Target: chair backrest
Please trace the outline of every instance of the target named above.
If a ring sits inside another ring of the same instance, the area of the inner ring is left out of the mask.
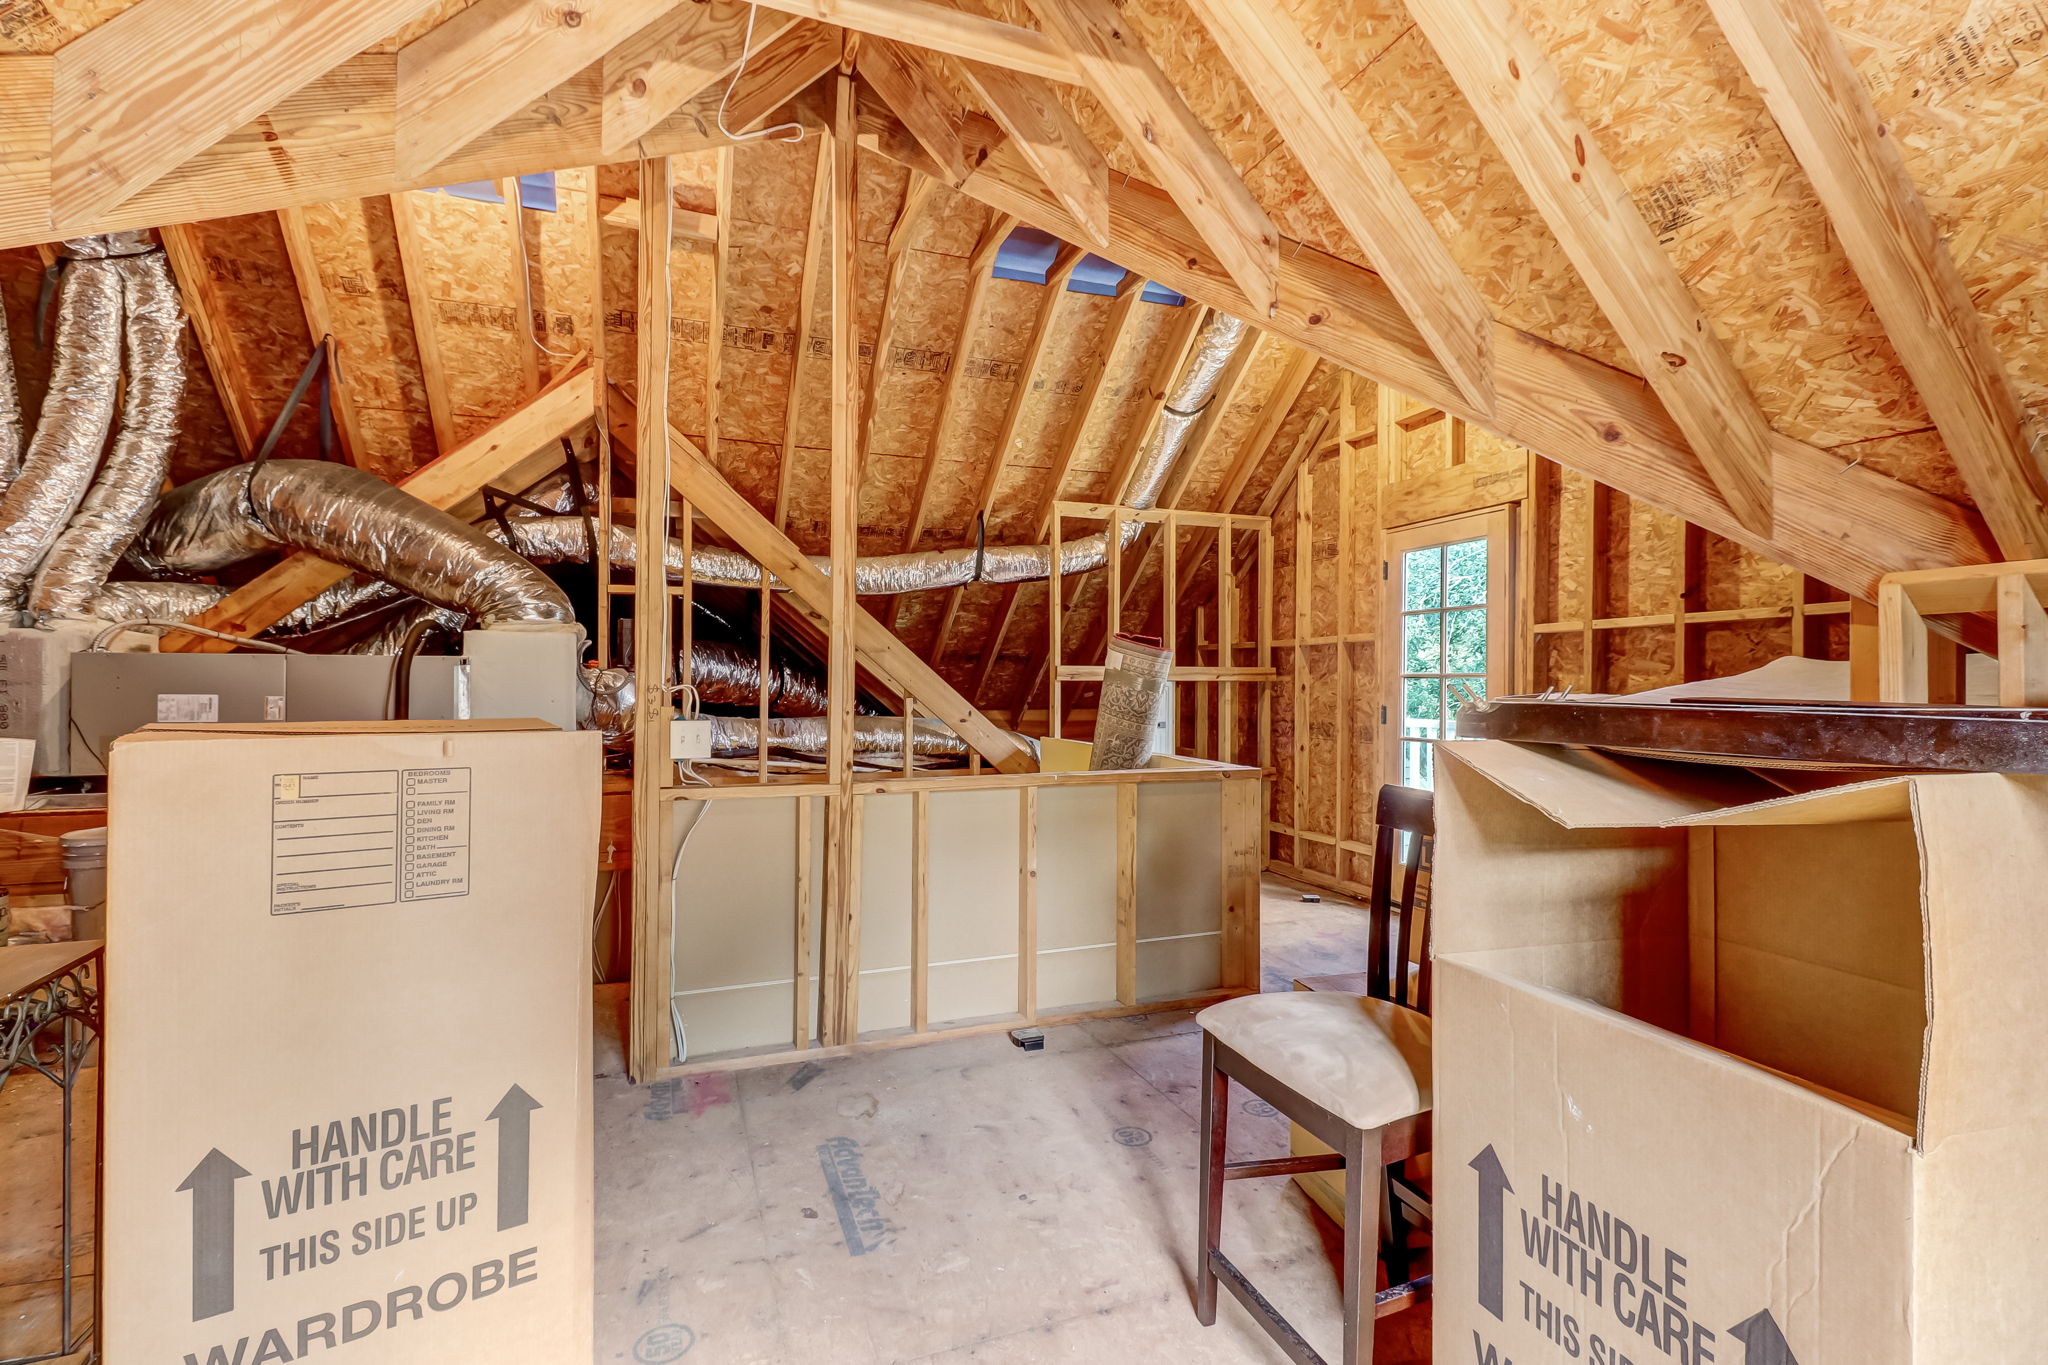
[[[1430,872],[1434,831],[1433,794],[1426,790],[1389,784],[1380,788],[1376,808],[1377,829],[1371,874],[1367,996],[1397,1003],[1425,1014],[1429,1012],[1431,975],[1427,934]]]

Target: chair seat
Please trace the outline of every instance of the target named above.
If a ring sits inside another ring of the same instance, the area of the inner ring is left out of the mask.
[[[1198,1013],[1197,1021],[1212,1037],[1281,1084],[1360,1130],[1369,1130],[1431,1110],[1431,1020],[1426,1016],[1387,1001],[1342,993],[1292,991],[1247,995],[1218,1003]]]

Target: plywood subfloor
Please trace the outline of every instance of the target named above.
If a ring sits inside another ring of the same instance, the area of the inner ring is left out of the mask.
[[[597,1091],[597,1362],[663,1362],[1004,1365],[1103,1360],[1278,1363],[1285,1359],[1226,1295],[1215,1328],[1196,1324],[1190,1301],[1196,1189],[1199,1033],[1185,1011],[1050,1030],[1044,1052],[1022,1054],[1003,1035],[635,1087],[620,1074],[614,989],[602,989]],[[56,1091],[29,1075],[0,1090],[0,1358],[47,1345],[54,1328]],[[1225,1248],[1332,1359],[1338,1335],[1337,1231],[1290,1181],[1233,1182],[1226,1207]],[[1305,906],[1297,888],[1272,880],[1264,887],[1265,988],[1287,989],[1295,977],[1356,970],[1364,954],[1364,915],[1335,898]],[[1232,1099],[1233,1157],[1284,1152],[1285,1123],[1240,1090]],[[1426,1317],[1417,1311],[1381,1322],[1375,1365],[1419,1365],[1429,1357]],[[842,1218],[823,1159],[834,1158],[847,1210]]]
[[[1226,1295],[1216,1327],[1197,1325],[1190,1300],[1196,1193],[1199,1033],[1184,1011],[1049,1030],[1044,1051],[1026,1055],[1001,1035],[633,1087],[614,1071],[598,1083],[598,1360],[934,1365],[1088,1361],[1282,1362],[1285,1358]],[[1225,1211],[1225,1249],[1330,1358],[1338,1346],[1337,1232],[1290,1181],[1233,1182]],[[1266,988],[1287,989],[1294,977],[1358,969],[1364,955],[1363,913],[1337,904],[1301,905],[1297,889],[1269,881],[1265,894]],[[1232,1094],[1232,1156],[1284,1153],[1286,1123],[1242,1091]],[[1417,1312],[1382,1322],[1376,1365],[1411,1365],[1428,1360],[1427,1322]]]

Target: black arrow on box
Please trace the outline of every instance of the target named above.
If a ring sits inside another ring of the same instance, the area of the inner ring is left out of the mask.
[[[233,1311],[235,1298],[234,1259],[235,1217],[235,1182],[251,1174],[217,1149],[211,1149],[177,1189],[192,1194],[192,1273],[193,1321]]]
[[[531,1113],[542,1106],[515,1083],[487,1117],[498,1123],[498,1230],[503,1231],[524,1225],[529,1215]]]
[[[1730,1334],[1746,1346],[1746,1365],[1799,1365],[1782,1330],[1770,1311],[1766,1309],[1730,1329]]]
[[[1489,1143],[1468,1165],[1478,1173],[1479,1192],[1477,1255],[1480,1304],[1498,1320],[1504,1320],[1504,1195],[1513,1188],[1493,1146]]]

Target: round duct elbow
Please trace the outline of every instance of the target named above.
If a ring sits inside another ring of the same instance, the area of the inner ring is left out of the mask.
[[[567,596],[538,568],[476,528],[365,471],[342,465],[310,461],[271,460],[257,465],[235,466],[184,484],[168,495],[130,551],[130,560],[152,576],[179,577],[211,573],[261,553],[283,549],[302,550],[385,581],[436,606],[472,615],[483,628],[535,623],[574,624],[575,616]]]

